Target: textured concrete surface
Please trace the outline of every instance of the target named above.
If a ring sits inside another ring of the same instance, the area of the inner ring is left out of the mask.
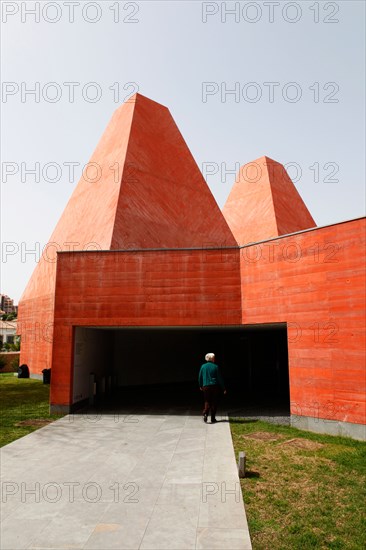
[[[297,428],[323,434],[328,434],[336,436],[349,437],[357,440],[366,441],[366,426],[362,424],[358,424],[347,422],[343,422],[326,419],[310,417],[294,415],[291,415],[291,425]]]
[[[52,424],[8,445],[1,450],[2,503],[1,508],[1,550],[30,549],[167,549],[171,550],[206,549],[250,549],[251,545],[232,444],[229,424],[224,416],[217,424],[204,424],[199,416],[190,415],[188,411],[154,414],[147,414],[69,415]]]
[[[366,233],[365,219],[360,219],[277,238],[262,245],[255,245],[259,260],[249,263],[244,248],[241,256],[242,268],[242,300],[243,324],[255,324],[286,321],[287,325],[291,410],[292,415],[325,420],[322,427],[330,429],[326,433],[335,434],[329,420],[365,425],[365,404],[366,386],[364,349],[365,345],[365,310],[364,306]],[[320,424],[316,420],[315,429]]]
[[[317,226],[295,186],[289,177],[283,165],[267,157],[263,156],[241,167],[238,175],[223,209],[223,213],[239,245],[245,245],[306,229]]]

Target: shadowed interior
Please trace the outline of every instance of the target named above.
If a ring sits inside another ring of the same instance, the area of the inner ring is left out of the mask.
[[[227,387],[227,395],[220,398],[221,408],[234,414],[247,410],[279,410],[284,414],[289,414],[289,384],[286,324],[277,324],[254,327],[141,328],[127,328],[99,329],[77,327],[75,333],[74,377],[73,392],[74,404],[83,403],[89,397],[90,373],[94,373],[96,385],[95,404],[106,410],[123,409],[143,410],[147,408],[157,412],[168,409],[175,412],[181,407],[199,413],[202,406],[202,396],[198,386],[198,373],[206,353],[214,352]]]

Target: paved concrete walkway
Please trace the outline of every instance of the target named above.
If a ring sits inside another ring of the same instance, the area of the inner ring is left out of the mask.
[[[69,415],[1,449],[2,513],[1,550],[30,549],[167,549],[171,550],[206,549],[250,549],[251,546],[232,444],[229,424],[224,416],[216,425],[204,424],[199,416],[186,414],[86,415]]]

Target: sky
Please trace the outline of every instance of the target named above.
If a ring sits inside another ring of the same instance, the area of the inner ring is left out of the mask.
[[[66,204],[115,109],[137,91],[168,107],[220,207],[224,205],[240,166],[264,155],[283,163],[319,227],[365,215],[365,3],[361,1],[314,2],[260,1],[248,2],[132,1],[1,1],[1,171],[1,291],[18,301]]]

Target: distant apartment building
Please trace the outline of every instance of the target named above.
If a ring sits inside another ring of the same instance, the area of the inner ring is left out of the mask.
[[[1,303],[0,304],[0,310],[4,313],[6,314],[15,313],[16,315],[18,307],[14,305],[14,301],[8,296],[3,294],[0,294]]]

